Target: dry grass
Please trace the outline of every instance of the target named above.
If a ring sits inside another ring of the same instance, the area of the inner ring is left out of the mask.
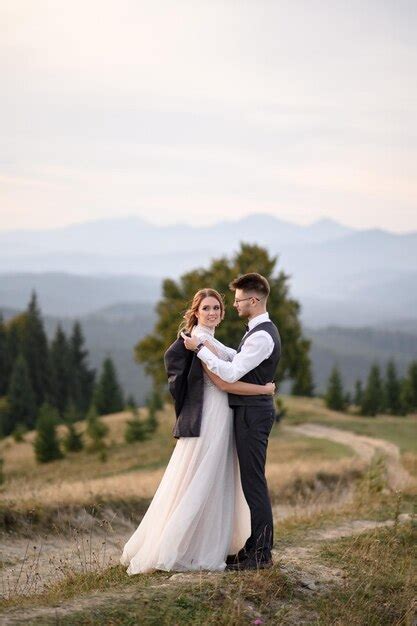
[[[63,459],[50,464],[36,465],[32,447],[33,433],[28,433],[23,443],[17,443],[10,437],[1,443],[6,481],[2,488],[2,500],[5,506],[29,510],[46,504],[50,507],[74,505],[90,505],[99,502],[123,500],[147,500],[152,497],[159,483],[175,442],[171,434],[173,419],[172,409],[168,407],[158,414],[160,425],[158,432],[151,440],[127,445],[124,441],[123,436],[126,421],[131,415],[126,412],[104,417],[110,431],[107,438],[108,450],[108,462],[102,463],[97,456],[86,451],[70,455]],[[283,495],[287,487],[314,480],[316,476],[328,477],[332,481],[338,476],[350,476],[363,471],[363,463],[353,457],[350,448],[339,444],[286,433],[276,426],[270,441],[268,456],[267,474],[272,492],[278,496]],[[80,423],[79,428],[84,428],[84,424]]]
[[[107,537],[95,531],[102,520],[83,511],[91,529],[89,536],[78,531],[76,548],[81,556],[78,562],[56,563],[55,584],[45,584],[38,594],[24,597],[16,592],[8,595],[3,607],[18,612],[21,622],[46,624],[103,623],[126,625],[137,623],[156,624],[246,624],[254,622],[288,624],[411,624],[411,524],[403,528],[397,526],[331,542],[320,554],[320,543],[311,544],[311,536],[339,525],[343,529],[355,520],[396,520],[401,512],[412,513],[412,490],[398,497],[388,489],[383,457],[375,458],[369,466],[344,445],[300,435],[275,427],[270,441],[267,474],[275,505],[277,565],[271,570],[261,573],[181,575],[158,573],[147,576],[127,577],[123,567],[110,565],[99,548]],[[123,442],[124,424],[129,415],[122,413],[104,418],[110,428],[108,461],[104,463],[85,451],[45,466],[35,465],[29,434],[27,443],[19,444],[10,439],[0,443],[5,459],[6,482],[2,489],[2,499],[10,510],[28,511],[35,506],[41,513],[47,506],[56,508],[56,514],[63,516],[67,506],[68,524],[76,525],[83,507],[104,503],[103,511],[116,516],[119,524],[109,525],[108,538],[113,544],[113,555],[119,556],[121,541],[130,533],[129,512],[123,502],[145,503],[153,495],[175,442],[170,435],[173,417],[171,408],[159,414],[160,430],[151,441],[128,445]],[[292,411],[305,411],[312,419],[334,425],[333,416],[322,413],[321,401],[306,399],[291,400]],[[65,534],[52,536],[50,518],[41,531],[49,530],[49,537],[44,537],[45,547],[61,541],[57,554],[63,555],[62,546],[70,547],[70,538]],[[306,590],[303,579],[312,572],[335,573],[327,582],[319,576],[315,591]],[[415,454],[405,450],[403,459],[409,470],[415,466]],[[361,418],[337,414],[338,425]],[[33,577],[41,569],[35,555]],[[375,428],[386,422],[384,418],[375,418]],[[296,562],[287,558],[291,551],[300,558]],[[15,535],[14,541],[26,542],[22,536]],[[54,610],[57,605],[64,605],[59,615]],[[6,558],[4,571],[11,567]],[[343,570],[343,576],[336,576],[337,570]],[[398,427],[409,422],[399,420]]]

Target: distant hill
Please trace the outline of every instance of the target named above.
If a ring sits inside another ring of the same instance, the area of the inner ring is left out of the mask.
[[[112,306],[119,301],[130,302],[133,307],[141,305],[145,302],[152,306],[160,296],[161,282],[153,277],[145,276],[84,276],[74,275],[58,272],[39,273],[0,274],[0,305],[18,309],[25,308],[29,300],[32,289],[36,290],[41,308],[46,314],[72,316],[83,315],[95,312],[99,309]]]
[[[344,325],[359,326],[383,324],[392,319],[409,319],[417,308],[417,233],[396,234],[376,229],[354,230],[327,218],[308,226],[301,226],[267,215],[252,215],[234,222],[224,221],[208,227],[181,225],[159,227],[137,218],[102,220],[52,230],[0,232],[0,303],[12,307],[25,305],[31,286],[36,286],[47,312],[53,314],[84,314],[118,301],[157,300],[163,277],[175,277],[196,267],[204,267],[215,257],[234,254],[242,241],[264,246],[279,259],[278,267],[290,275],[291,292],[301,301],[303,322],[310,326]]]

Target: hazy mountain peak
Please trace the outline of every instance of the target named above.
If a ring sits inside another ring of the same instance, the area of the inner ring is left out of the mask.
[[[358,230],[344,225],[331,218],[322,218],[313,222],[306,228],[312,233],[319,233],[323,237],[333,237],[343,235],[355,232]]]

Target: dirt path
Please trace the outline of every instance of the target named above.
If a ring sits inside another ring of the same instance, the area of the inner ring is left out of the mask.
[[[369,463],[372,459],[376,452],[384,455],[386,461],[387,477],[389,486],[393,489],[402,489],[408,486],[413,479],[402,465],[400,459],[400,451],[397,445],[385,440],[364,436],[348,431],[317,424],[310,423],[307,423],[296,426],[284,426],[285,430],[310,437],[322,438],[346,445],[354,449],[357,455]]]
[[[379,522],[370,520],[354,520],[338,526],[329,526],[321,529],[308,532],[302,539],[300,545],[290,546],[274,554],[275,561],[278,566],[294,583],[299,588],[307,593],[316,592],[322,592],[335,585],[342,584],[345,573],[340,569],[327,566],[320,562],[318,555],[321,542],[328,541],[360,534],[369,530],[390,526],[394,524],[393,520]],[[85,609],[92,609],[105,606],[112,603],[128,602],[137,598],[137,589],[119,590],[115,592],[97,592],[63,602],[56,606],[49,607],[21,608],[10,609],[0,616],[0,622],[1,626],[22,625],[37,619],[57,622],[61,618]],[[202,573],[176,573],[165,580],[164,586],[176,586],[180,588],[184,582],[200,585],[202,581],[213,580],[222,575],[211,572]],[[252,606],[248,604],[245,609],[249,616],[258,617]],[[293,600],[287,611],[295,612],[295,618],[299,608]],[[401,515],[398,522],[403,523],[409,520],[409,515]],[[157,587],[161,588],[161,581],[158,581]]]

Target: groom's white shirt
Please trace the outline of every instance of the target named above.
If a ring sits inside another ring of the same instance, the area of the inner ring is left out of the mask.
[[[274,347],[274,343],[271,335],[262,329],[249,337],[243,345],[239,354],[231,348],[225,347],[232,361],[223,361],[215,355],[205,346],[201,348],[197,355],[207,366],[209,370],[227,382],[236,382],[270,356]],[[248,323],[249,331],[259,324],[269,320],[269,314],[265,313],[252,318]]]

